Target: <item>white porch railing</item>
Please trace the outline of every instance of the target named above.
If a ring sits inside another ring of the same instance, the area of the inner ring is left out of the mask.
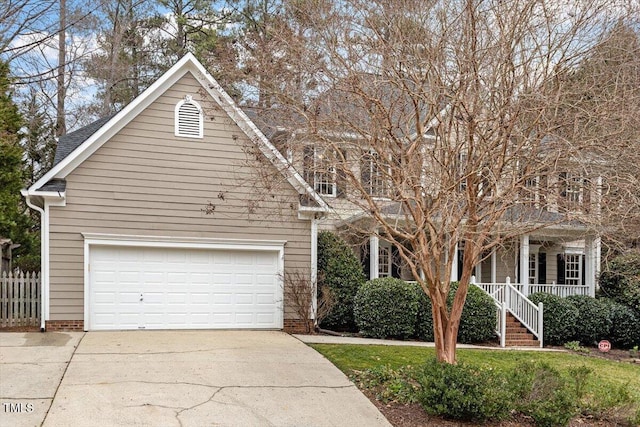
[[[564,298],[565,297],[576,295],[589,295],[589,290],[588,286],[576,285],[558,285],[553,282],[550,284],[528,284],[528,295],[539,292],[541,292],[559,296]],[[522,292],[522,285],[518,284],[516,287]]]
[[[497,333],[500,338],[500,343],[503,348],[506,344],[506,313],[509,312],[538,339],[541,348],[543,345],[543,304],[539,303],[537,306],[527,298],[527,296],[510,283],[510,278],[507,277],[506,283],[475,283],[475,277],[472,277],[472,284],[480,288],[493,298],[498,308]]]

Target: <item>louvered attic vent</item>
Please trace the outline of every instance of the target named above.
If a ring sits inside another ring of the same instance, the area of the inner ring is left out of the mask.
[[[202,138],[203,136],[203,115],[202,110],[199,104],[193,100],[191,96],[187,95],[184,100],[180,101],[176,106],[175,115],[175,135],[183,137]]]

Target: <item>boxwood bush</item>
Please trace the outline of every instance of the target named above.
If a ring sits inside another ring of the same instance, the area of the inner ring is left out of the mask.
[[[576,320],[576,326],[572,340],[580,341],[584,345],[596,345],[598,341],[608,338],[611,327],[611,321],[607,304],[602,301],[586,295],[576,295],[565,298],[578,310],[578,316]]]
[[[512,401],[506,379],[500,372],[466,365],[461,362],[456,365],[438,362],[433,358],[423,366],[417,374],[416,379],[420,387],[417,392],[417,399],[425,411],[430,414],[443,416],[447,418],[478,422],[503,419],[508,415],[512,405]]]
[[[415,329],[415,338],[419,340],[430,342],[434,342],[433,319],[431,301],[430,299],[419,285],[416,285],[416,292],[418,295],[418,310]]]
[[[497,314],[496,307],[491,298],[480,289],[470,284],[461,319],[458,336],[458,343],[475,343],[484,342],[495,337],[496,316]],[[431,302],[420,286],[416,285],[416,291],[418,295],[419,306],[415,331],[415,337],[420,340],[434,342],[433,322]],[[458,284],[453,282],[447,300],[449,309],[451,307]]]
[[[539,302],[543,302],[543,319],[544,323],[543,332],[543,339],[545,344],[552,345],[561,345],[572,340],[575,335],[576,324],[579,314],[577,308],[569,300],[554,295],[543,293],[535,293],[529,296],[529,299],[537,305]]]
[[[329,287],[332,292],[334,303],[331,310],[322,322],[320,327],[346,331],[355,331],[356,327],[353,312],[353,301],[357,291],[365,281],[365,276],[361,264],[352,250],[343,239],[330,232],[325,231],[318,233],[318,270],[319,290],[323,285]]]
[[[356,323],[362,335],[377,338],[407,338],[414,335],[417,318],[419,302],[419,296],[416,290],[416,285],[393,278],[379,278],[366,282],[357,292],[354,302],[354,313]]]
[[[608,269],[602,272],[599,279],[600,294],[605,297],[610,298],[619,303],[627,306],[634,310],[636,317],[640,317],[640,252],[636,251],[619,256],[613,259]]]
[[[473,285],[469,285],[468,291],[460,322],[458,337],[458,343],[473,343],[484,342],[495,337],[497,309],[492,298],[479,288]],[[453,283],[448,298],[448,306],[451,307],[455,293],[458,287],[458,283]]]
[[[636,345],[640,345],[640,321],[636,316],[632,309],[624,305],[609,299],[604,298],[600,300],[608,306],[608,310],[611,323],[611,327],[608,340],[615,346],[620,348],[629,349]]]

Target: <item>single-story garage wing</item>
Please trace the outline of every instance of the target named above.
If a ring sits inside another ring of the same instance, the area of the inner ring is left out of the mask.
[[[93,330],[231,328],[258,328],[295,330],[304,327],[289,297],[291,290],[284,279],[289,272],[301,273],[314,280],[317,220],[329,210],[324,200],[317,194],[193,56],[189,53],[119,113],[102,119],[60,138],[53,167],[37,183],[22,192],[29,206],[41,213],[42,247],[42,328]],[[276,177],[274,182],[264,181],[265,176]]]

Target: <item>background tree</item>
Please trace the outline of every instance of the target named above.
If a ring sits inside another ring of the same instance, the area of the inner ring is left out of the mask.
[[[277,78],[260,80],[261,99],[268,97],[288,122],[297,121],[291,149],[310,143],[320,148],[324,161],[315,163],[316,172],[342,181],[343,193],[334,202],[343,212],[346,204],[367,214],[349,224],[353,234],[365,236],[373,232],[397,247],[401,260],[431,300],[437,359],[454,364],[459,322],[474,267],[489,251],[547,225],[574,220],[596,226],[597,206],[566,206],[558,203],[564,184],[560,174],[576,174],[583,183],[597,182],[593,165],[604,143],[599,132],[585,134],[571,127],[567,106],[574,89],[563,77],[586,61],[626,9],[612,9],[607,1],[580,2],[570,13],[558,2],[523,0],[513,2],[470,0],[446,1],[379,1],[350,0],[342,1],[285,1],[303,32],[301,38],[280,37],[281,33],[273,32],[274,44],[296,52],[299,64],[288,73],[311,73],[318,86],[293,97]],[[460,282],[450,308],[446,304],[455,253],[461,245],[464,249]],[[547,215],[549,211],[561,211],[563,215]],[[626,96],[613,86],[617,96]]]
[[[39,245],[30,216],[26,214],[26,208],[20,194],[24,184],[23,163],[23,152],[19,144],[19,132],[22,125],[22,119],[18,111],[18,106],[12,101],[8,67],[6,63],[0,63],[0,236],[9,238],[16,244],[21,244],[13,253],[15,257],[13,266],[27,270],[39,270]]]

